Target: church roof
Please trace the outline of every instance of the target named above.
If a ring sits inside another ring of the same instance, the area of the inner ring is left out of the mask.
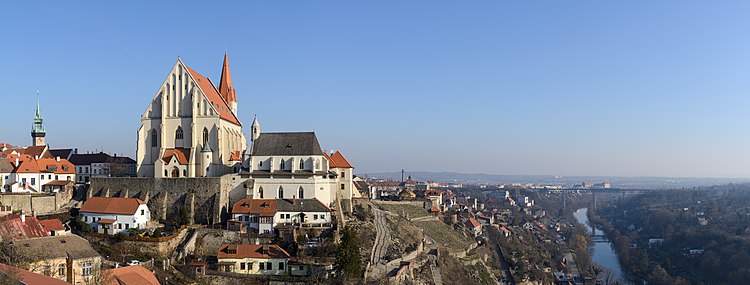
[[[230,156],[229,161],[242,161],[240,151],[234,151],[230,153]]]
[[[195,71],[189,67],[185,65],[186,68],[198,84],[201,90],[203,91],[207,98],[218,112],[221,118],[222,119],[237,125],[241,126],[241,124],[237,118],[232,112],[228,105],[227,101],[221,96],[219,92],[210,80]]]
[[[287,155],[324,155],[314,132],[281,132],[279,133],[261,133],[257,139],[253,141],[251,155],[264,156]]]
[[[225,52],[219,88],[220,95],[228,102],[232,102],[237,101],[235,91],[232,82],[228,60],[228,56]]]
[[[178,161],[181,165],[187,165],[189,161],[190,154],[189,153],[190,149],[182,148],[175,148],[173,149],[166,149],[162,158],[163,162],[168,164],[171,159],[175,155]]]

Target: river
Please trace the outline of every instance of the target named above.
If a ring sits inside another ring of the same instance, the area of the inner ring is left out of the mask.
[[[595,238],[593,238],[593,246],[590,247],[590,251],[592,256],[592,261],[602,267],[612,272],[611,281],[619,281],[624,284],[633,284],[625,279],[625,275],[619,262],[618,257],[614,249],[613,243],[606,238],[604,232],[598,229],[593,228]],[[574,216],[578,222],[585,226],[590,234],[592,231],[592,227],[589,222],[587,214],[588,208],[580,208],[574,214]],[[606,276],[602,276],[602,279],[606,279]]]

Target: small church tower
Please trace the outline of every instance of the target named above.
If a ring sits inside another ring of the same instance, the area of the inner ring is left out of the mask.
[[[39,100],[37,91],[37,103],[35,115],[33,121],[32,129],[31,133],[32,139],[32,146],[45,146],[45,137],[46,133],[43,124],[43,119],[41,114]]]
[[[254,142],[260,135],[260,125],[256,117],[255,116],[251,126],[251,132],[252,130],[251,137],[251,142]]]
[[[208,135],[206,130],[204,130],[203,139],[203,144],[200,155],[201,157],[201,171],[198,173],[201,173],[203,177],[207,177],[211,176],[210,166],[212,162],[213,158],[213,150],[209,147]]]

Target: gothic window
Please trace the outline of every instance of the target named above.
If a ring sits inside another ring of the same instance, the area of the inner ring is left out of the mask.
[[[284,170],[285,168],[285,161],[282,159],[280,162],[280,170]]]
[[[164,172],[164,177],[168,177],[168,170],[165,169]]]
[[[176,131],[175,136],[176,139],[181,139],[179,140],[183,139],[183,130],[179,125]]]
[[[280,199],[283,199],[284,195],[284,194],[283,190],[284,191],[282,186],[279,186],[278,193],[278,197],[276,198]]]
[[[172,177],[179,177],[179,169],[176,167],[174,167],[171,174],[172,174]]]
[[[298,190],[298,195],[299,199],[304,199],[304,190],[302,186],[300,186]]]
[[[299,169],[302,170],[304,170],[304,159],[300,159]]]
[[[208,144],[209,139],[208,136],[208,132],[207,128],[204,128],[203,133],[203,145]]]
[[[259,193],[259,198],[262,199],[264,198],[263,192],[263,188],[261,186],[258,191]]]
[[[154,129],[152,129],[151,134],[151,146],[153,147],[157,147],[158,145],[157,131]]]
[[[185,168],[183,171],[183,177],[187,177],[187,171]]]

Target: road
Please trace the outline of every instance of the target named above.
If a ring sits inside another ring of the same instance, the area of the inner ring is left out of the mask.
[[[487,229],[489,239],[494,243],[498,256],[500,263],[501,268],[505,277],[507,277],[508,282],[506,284],[512,285],[516,284],[514,280],[508,264],[506,259],[503,254],[502,249],[499,243],[500,238],[502,238],[499,232],[498,228],[492,226],[484,228]]]

